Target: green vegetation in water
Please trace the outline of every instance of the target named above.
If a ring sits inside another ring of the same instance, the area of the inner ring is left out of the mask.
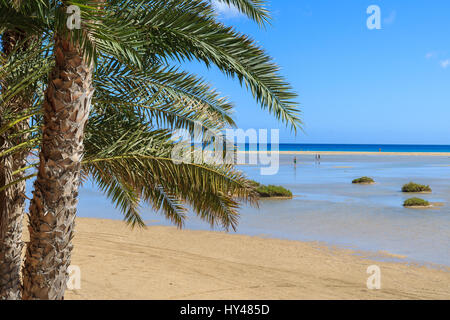
[[[256,188],[256,191],[261,198],[281,197],[284,198],[292,198],[293,195],[291,191],[281,186],[269,185],[263,185],[255,181],[253,181],[254,184]]]
[[[430,203],[428,201],[418,198],[411,198],[407,200],[403,203],[404,207],[426,207],[430,206]]]
[[[421,192],[432,192],[432,189],[427,185],[422,185],[411,182],[407,184],[405,184],[402,188],[402,192],[418,193]]]
[[[376,182],[372,179],[372,178],[364,176],[364,177],[359,178],[352,181],[353,184],[372,184]]]

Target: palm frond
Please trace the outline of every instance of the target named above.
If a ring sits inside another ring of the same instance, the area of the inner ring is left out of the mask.
[[[95,79],[96,92],[94,100],[98,108],[109,105],[140,109],[146,113],[149,119],[157,125],[168,125],[171,129],[184,128],[190,128],[199,123],[211,130],[235,125],[231,115],[232,106],[227,99],[223,98],[202,80],[186,72],[181,72],[174,68],[170,68],[160,65],[147,66],[143,71],[137,71],[131,70],[113,59],[105,59],[97,68]]]
[[[236,7],[240,12],[244,14],[248,17],[256,22],[261,26],[265,26],[266,24],[270,22],[271,18],[269,10],[267,8],[267,2],[260,0],[216,0],[214,1],[226,3],[227,5]]]
[[[207,66],[215,65],[228,76],[237,78],[243,87],[248,88],[259,104],[295,130],[301,127],[301,121],[295,100],[297,96],[287,82],[279,74],[279,67],[273,63],[270,57],[248,37],[237,32],[233,28],[227,27],[204,14],[204,2],[197,0],[189,1],[189,10],[184,10],[183,6],[188,5],[182,0],[173,0],[163,5],[151,7],[148,11],[140,11],[134,17],[141,27],[141,32],[148,40],[147,49],[151,54],[168,59],[176,60],[181,63],[186,60],[197,60],[202,62]]]
[[[234,124],[231,114],[233,106],[202,79],[184,71],[178,66],[186,61],[199,61],[208,67],[215,66],[227,76],[238,79],[243,87],[248,89],[259,104],[295,130],[302,125],[293,90],[280,74],[279,68],[255,41],[218,22],[210,0],[111,0],[101,6],[92,0],[55,1],[51,0],[22,1],[16,6],[12,0],[0,0],[0,30],[11,28],[40,37],[39,50],[26,52],[26,56],[13,59],[1,55],[0,80],[14,74],[7,90],[2,92],[0,103],[4,106],[0,130],[4,134],[17,121],[30,118],[31,128],[14,134],[32,133],[27,140],[3,150],[1,154],[9,154],[22,149],[36,147],[41,139],[40,127],[42,120],[39,110],[44,90],[45,76],[53,65],[52,48],[53,38],[64,37],[77,43],[82,54],[96,66],[94,80],[96,88],[90,120],[86,128],[85,155],[82,165],[84,177],[90,175],[101,189],[124,214],[126,221],[133,225],[143,225],[141,214],[142,204],[146,203],[162,213],[179,227],[183,226],[188,206],[212,226],[220,226],[227,229],[236,227],[240,202],[257,203],[253,185],[231,165],[208,164],[203,162],[179,163],[172,156],[172,150],[179,145],[170,138],[175,129],[186,128],[191,134],[197,124],[203,129],[217,132]],[[271,19],[264,0],[216,0],[233,6],[263,27]],[[32,106],[26,113],[18,115],[8,111],[7,105],[27,90],[34,95]],[[67,30],[65,8],[70,4],[77,4],[81,10],[83,26],[80,30]],[[29,163],[21,172],[33,169],[36,163]],[[26,178],[33,177],[32,171]]]
[[[238,206],[237,201],[256,203],[256,195],[251,184],[243,175],[227,165],[220,166],[195,163],[177,163],[176,159],[171,158],[171,152],[175,144],[166,130],[151,130],[147,127],[143,127],[141,122],[130,119],[126,121],[114,114],[107,118],[103,115],[97,119],[92,119],[90,133],[86,138],[86,155],[83,164],[83,169],[101,183],[101,188],[125,211],[127,221],[132,224],[140,224],[139,218],[135,215],[136,199],[150,204],[156,209],[161,209],[165,216],[182,228],[185,216],[185,210],[182,201],[191,206],[198,215],[213,225],[219,224],[226,228],[235,226],[237,214],[236,210]],[[108,123],[116,128],[113,133],[99,125],[95,122]],[[109,135],[101,134],[97,131],[109,131]],[[132,189],[131,197],[125,191]],[[118,189],[121,184],[127,188]],[[130,211],[134,213],[126,215]]]

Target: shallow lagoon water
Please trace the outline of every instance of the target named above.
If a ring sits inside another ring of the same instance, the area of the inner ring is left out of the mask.
[[[279,173],[272,176],[261,176],[258,166],[240,166],[249,177],[265,184],[275,184],[282,185],[293,191],[294,198],[290,200],[262,200],[258,208],[243,206],[237,233],[296,240],[311,241],[319,241],[352,249],[377,252],[382,251],[405,256],[405,261],[450,265],[450,157],[422,156],[344,155],[323,155],[320,164],[316,163],[312,155],[297,155],[297,166],[293,165],[293,155],[281,155]],[[121,215],[95,187],[87,182],[80,191],[79,216],[86,217],[121,219]],[[407,209],[402,207],[403,201],[415,195],[406,195],[400,192],[401,186],[410,181],[431,185],[433,194],[420,194],[419,196],[432,202],[440,202],[444,205],[439,208],[423,210]],[[149,225],[170,225],[163,217],[147,208],[143,208],[143,216]],[[210,230],[210,227],[191,214],[185,227],[192,229]],[[373,185],[352,185],[351,180],[362,176],[372,176],[377,182]]]

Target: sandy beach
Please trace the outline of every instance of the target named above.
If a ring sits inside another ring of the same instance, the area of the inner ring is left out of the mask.
[[[78,218],[74,246],[72,264],[81,267],[81,290],[66,291],[66,299],[450,299],[450,271],[399,263],[373,261],[350,250],[331,248],[315,243],[261,238],[216,232],[181,230],[171,227],[150,227],[143,229],[132,230],[121,221],[86,218]],[[378,265],[381,270],[381,290],[368,290],[366,286],[368,275],[366,271],[369,265]]]

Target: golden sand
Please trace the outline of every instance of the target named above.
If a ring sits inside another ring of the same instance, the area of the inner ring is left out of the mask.
[[[181,230],[171,227],[150,227],[133,231],[121,221],[78,218],[72,263],[81,267],[81,290],[67,291],[65,299],[450,299],[450,271],[447,267],[442,270],[403,263],[373,261],[350,250],[332,248],[316,243],[261,238],[217,232]],[[368,276],[366,272],[369,265],[378,265],[381,270],[381,290],[368,290],[366,284]]]

